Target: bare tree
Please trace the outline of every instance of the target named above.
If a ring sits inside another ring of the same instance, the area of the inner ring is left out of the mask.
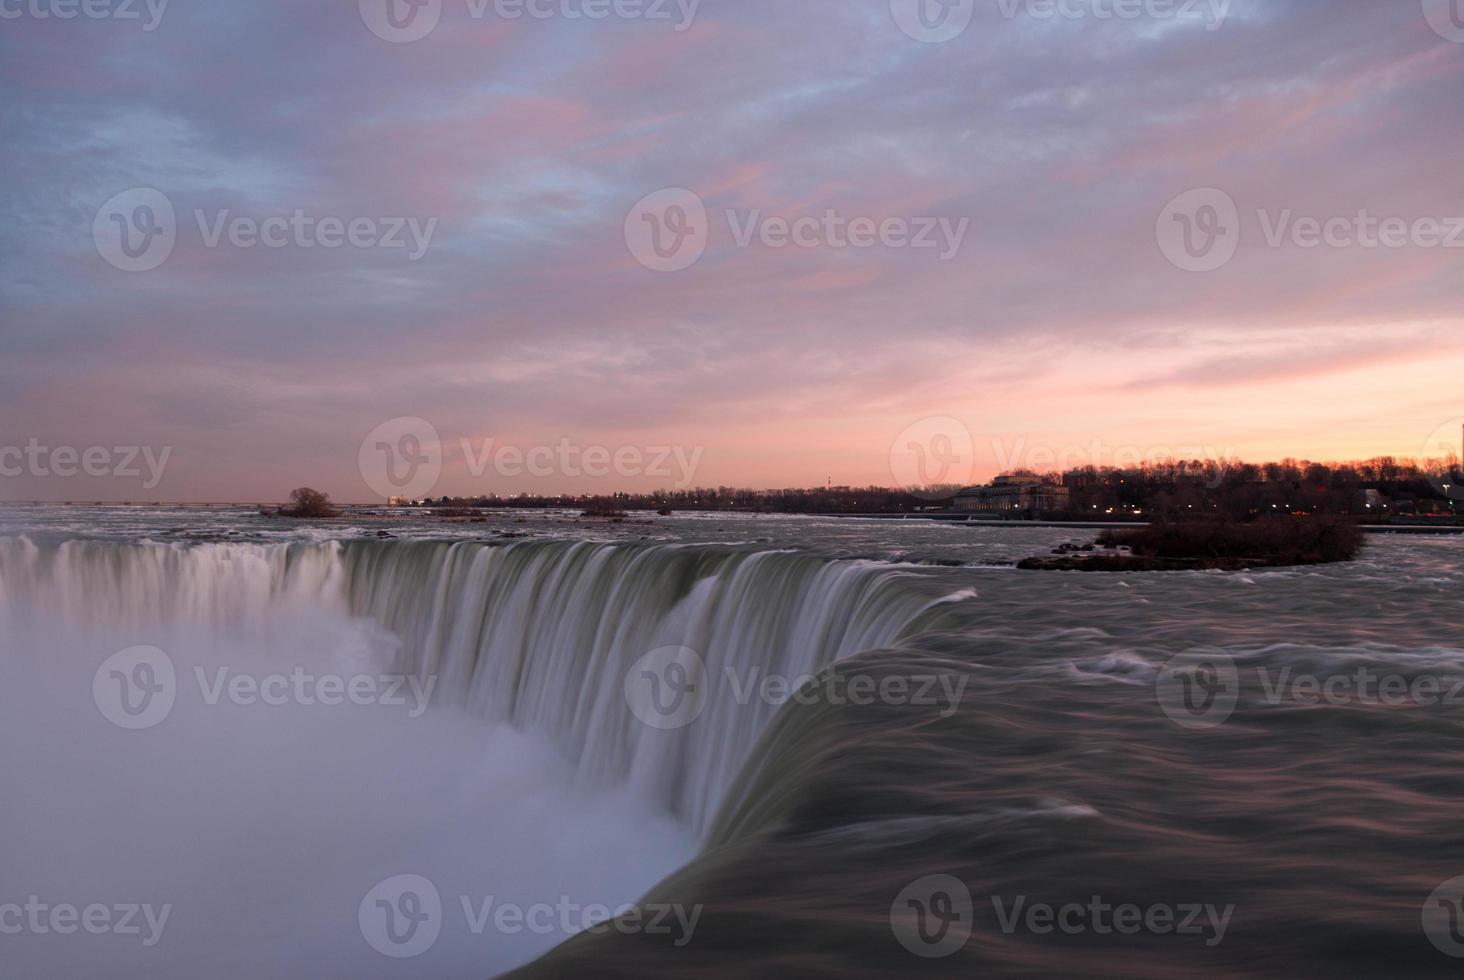
[[[296,518],[326,518],[338,516],[338,513],[327,494],[309,487],[295,489],[290,495],[292,506],[281,510],[281,515]]]

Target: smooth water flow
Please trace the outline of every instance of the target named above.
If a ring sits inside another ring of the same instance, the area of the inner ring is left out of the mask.
[[[26,788],[0,821],[5,841],[27,843],[6,859],[7,876],[44,902],[172,907],[158,937],[63,944],[40,934],[10,945],[12,965],[75,975],[185,976],[199,962],[218,963],[217,976],[305,975],[316,961],[353,976],[400,975],[400,965],[367,947],[356,919],[357,903],[378,880],[410,872],[435,882],[447,911],[445,926],[431,953],[434,976],[483,976],[542,953],[587,923],[563,904],[621,906],[684,862],[777,704],[738,692],[770,671],[796,678],[840,657],[892,642],[934,602],[898,567],[872,562],[838,562],[788,552],[536,541],[502,546],[447,542],[181,543],[37,540],[0,538],[0,631],[6,650],[0,739],[8,785]],[[140,644],[163,651],[176,679],[175,702],[163,721],[140,731],[118,728],[94,704],[94,672],[113,654]],[[662,730],[639,719],[624,678],[646,653],[673,645],[697,652],[712,694],[695,724]],[[481,910],[493,902],[561,909],[545,931],[482,929]],[[321,677],[381,679],[371,703],[323,704]]]
[[[667,521],[650,531],[589,526],[567,537],[562,515],[492,527],[472,542],[429,533],[405,541],[272,526],[249,515],[194,515],[181,533],[176,515],[99,514],[104,533],[78,535],[61,509],[0,537],[0,775],[11,790],[0,813],[0,927],[24,920],[21,934],[0,936],[7,974],[89,977],[285,976],[484,977],[530,963],[530,977],[718,969],[729,949],[757,958],[746,936],[780,937],[830,975],[905,975],[912,961],[888,921],[895,896],[922,874],[956,875],[984,895],[1062,902],[1098,894],[1235,906],[1222,946],[1149,935],[1110,966],[1171,973],[1200,964],[1244,974],[1261,949],[1342,967],[1366,957],[1424,976],[1436,952],[1419,928],[1422,903],[1460,870],[1457,704],[1437,697],[1384,705],[1357,695],[1309,704],[1289,679],[1389,678],[1414,691],[1464,678],[1464,654],[1448,627],[1464,616],[1464,563],[1455,540],[1374,540],[1358,562],[1232,574],[1045,574],[991,566],[1064,540],[1065,532],[718,517]],[[1167,663],[1197,648],[1230,658],[1241,684],[1231,718],[1204,732],[1179,726],[1155,697]],[[649,960],[644,939],[582,933],[629,902],[705,907],[695,943]],[[786,701],[801,679],[859,675],[956,683],[934,704]],[[1092,951],[1021,935],[969,945],[954,966],[1026,972],[1080,969]],[[133,907],[137,933],[57,934],[47,909],[68,906],[108,915]],[[404,935],[429,918],[436,928],[413,958],[372,930],[384,910]],[[418,900],[380,889],[407,876],[430,883],[433,916]],[[983,936],[1004,936],[987,900],[976,925]],[[693,713],[661,710],[685,696]]]
[[[411,669],[437,678],[443,697],[466,706],[473,714],[546,734],[578,765],[582,779],[600,787],[630,781],[641,797],[669,809],[695,829],[703,829],[757,736],[779,707],[754,693],[765,676],[801,678],[844,656],[893,644],[933,603],[928,594],[910,587],[910,572],[875,562],[836,562],[785,551],[756,552],[669,546],[630,547],[587,543],[527,543],[498,548],[470,544],[410,543],[397,545],[353,544],[342,550],[350,609],[381,624],[402,640]],[[638,660],[670,646],[686,650],[697,670],[686,680],[711,692],[694,724],[668,729],[652,727],[635,710],[642,694],[626,684]]]
[[[833,561],[792,552],[662,546],[631,547],[583,542],[527,542],[503,546],[442,542],[194,545],[69,541],[47,548],[23,538],[0,540],[0,586],[9,615],[77,626],[135,628],[182,625],[207,631],[254,630],[286,613],[310,610],[363,620],[358,629],[372,633],[394,669],[432,682],[436,702],[547,737],[578,767],[582,783],[603,789],[630,781],[644,799],[669,810],[695,829],[703,829],[746,753],[778,707],[759,691],[766,677],[804,678],[843,656],[892,644],[935,603],[927,593],[910,587],[911,571],[876,562]],[[637,660],[669,646],[691,651],[705,675],[690,678],[713,692],[696,724],[667,731],[638,719],[625,682]]]

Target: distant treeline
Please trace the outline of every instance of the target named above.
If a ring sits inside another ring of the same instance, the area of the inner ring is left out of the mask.
[[[1242,520],[1260,515],[1307,514],[1376,516],[1464,514],[1464,490],[1453,485],[1446,462],[1427,467],[1410,460],[1382,457],[1362,462],[1322,463],[1294,460],[1260,464],[1231,461],[1197,460],[1154,463],[1131,468],[1081,467],[1050,475],[1018,470],[1012,475],[1064,486],[1069,490],[1069,517],[1116,519],[1213,515]],[[961,486],[947,485],[913,491],[874,486],[755,490],[725,487],[604,495],[530,495],[429,499],[418,506],[466,508],[572,508],[584,510],[729,511],[801,514],[889,514],[952,510]]]
[[[1324,463],[1296,460],[1257,464],[1240,461],[1174,461],[1124,469],[1086,467],[1067,471],[1054,480],[1069,488],[1072,514],[1143,512],[1143,516],[1172,517],[1207,513],[1235,519],[1274,514],[1377,515],[1450,515],[1461,495],[1452,485],[1447,462],[1429,466],[1389,456],[1360,462]]]
[[[529,494],[471,498],[433,498],[420,502],[419,506],[463,508],[573,508],[593,513],[615,511],[651,510],[688,511],[739,511],[777,513],[905,513],[949,509],[960,486],[931,488],[917,493],[880,487],[755,490],[725,487],[664,491],[642,494],[620,493],[609,495],[561,495],[545,496]]]

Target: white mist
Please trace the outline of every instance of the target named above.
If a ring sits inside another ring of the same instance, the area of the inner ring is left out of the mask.
[[[148,906],[154,917],[168,909],[160,934],[138,913],[139,934],[57,934],[47,916],[0,938],[0,974],[17,977],[258,978],[484,977],[525,962],[567,938],[557,914],[552,927],[499,931],[491,919],[478,935],[461,902],[551,906],[624,905],[689,858],[695,846],[689,831],[628,794],[586,795],[569,763],[539,740],[439,706],[414,719],[408,705],[239,704],[227,694],[209,705],[192,668],[261,677],[301,666],[318,674],[389,673],[394,641],[377,627],[326,607],[283,606],[257,621],[212,625],[207,614],[159,624],[129,615],[115,625],[34,615],[46,603],[28,587],[24,609],[0,600],[0,773],[7,801],[0,809],[0,904]],[[109,654],[141,643],[164,649],[177,666],[177,702],[161,724],[128,732],[107,721],[93,700],[92,675]],[[407,960],[382,956],[363,938],[357,907],[379,881],[400,874],[422,875],[438,888],[444,906],[440,937],[425,953]],[[86,603],[85,593],[67,596],[61,607]],[[0,919],[9,932],[19,917]]]

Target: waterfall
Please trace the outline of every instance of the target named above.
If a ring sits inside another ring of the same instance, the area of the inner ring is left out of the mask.
[[[64,626],[110,626],[136,628],[175,622],[226,628],[261,622],[281,603],[343,606],[344,584],[339,543],[272,545],[245,543],[139,543],[78,539],[42,544],[20,537],[0,539],[0,608],[13,617],[39,616]]]
[[[641,546],[556,542],[519,543],[503,547],[419,542],[396,544],[354,543],[346,548],[351,607],[397,633],[416,660],[411,669],[438,676],[439,689],[478,713],[547,734],[578,763],[584,779],[599,783],[630,781],[699,829],[705,827],[757,736],[778,707],[747,692],[770,674],[796,679],[842,657],[895,643],[933,599],[907,585],[911,571],[880,563],[830,560],[799,553],[663,545]],[[663,731],[641,723],[626,698],[625,675],[643,656],[670,645],[693,650],[706,670],[699,680],[710,689],[702,715],[684,728]]]
[[[628,783],[700,832],[709,825],[725,792],[779,705],[755,692],[769,675],[796,680],[853,653],[892,645],[913,631],[939,600],[915,586],[919,571],[877,562],[830,559],[797,552],[697,546],[528,541],[511,543],[362,541],[280,544],[69,541],[49,546],[20,538],[0,540],[0,607],[10,615],[41,615],[78,623],[146,624],[180,620],[221,628],[266,621],[282,604],[324,605],[373,621],[400,639],[401,669],[437,679],[436,703],[452,703],[482,717],[545,735],[577,764],[581,779],[595,787]],[[626,692],[626,674],[651,651],[674,646],[693,651],[707,695],[703,712],[687,726],[665,731],[640,721]]]

